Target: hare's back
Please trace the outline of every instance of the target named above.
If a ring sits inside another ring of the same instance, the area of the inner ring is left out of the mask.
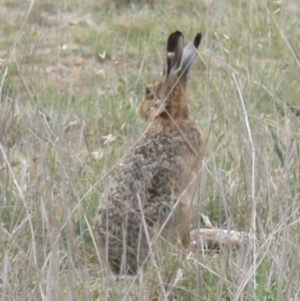
[[[198,130],[190,137],[191,132],[185,136],[183,132],[179,130],[168,133],[163,132],[159,134],[145,135],[127,156],[122,164],[118,167],[112,180],[110,194],[121,203],[125,202],[127,207],[133,206],[137,210],[139,198],[143,205],[147,202],[153,202],[157,199],[162,198],[170,194],[175,195],[182,192],[185,188],[187,177],[192,173],[192,169],[195,169],[197,161],[201,156],[196,153],[200,146],[200,134]]]

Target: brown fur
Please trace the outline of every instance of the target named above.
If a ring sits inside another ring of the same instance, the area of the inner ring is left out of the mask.
[[[198,183],[197,179],[201,166],[203,154],[203,144],[200,131],[194,120],[190,118],[184,86],[180,79],[180,72],[173,74],[168,74],[162,79],[148,86],[144,98],[138,106],[138,113],[145,120],[150,123],[146,132],[139,140],[132,150],[126,155],[124,160],[117,168],[111,180],[108,192],[101,201],[95,220],[95,236],[102,253],[103,258],[110,266],[113,271],[118,273],[129,272],[134,273],[143,263],[149,249],[147,237],[145,230],[149,233],[151,239],[156,232],[161,231],[161,236],[166,240],[173,243],[177,242],[187,246],[189,242],[189,228],[192,203]],[[176,50],[176,39],[182,34],[176,31],[177,35],[172,41],[172,47]],[[182,49],[178,49],[180,60]],[[177,67],[181,62],[175,62]]]

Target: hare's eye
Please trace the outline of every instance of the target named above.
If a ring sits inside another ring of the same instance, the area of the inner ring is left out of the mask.
[[[151,90],[149,87],[146,87],[145,92],[146,96],[151,94],[152,91]]]

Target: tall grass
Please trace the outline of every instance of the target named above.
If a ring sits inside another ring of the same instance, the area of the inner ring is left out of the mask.
[[[300,224],[300,167],[299,92],[300,6],[294,1],[171,1],[60,1],[24,2],[9,0],[0,3],[0,241],[0,300],[298,300],[300,296],[299,278],[300,258],[299,236]],[[158,245],[155,264],[149,260],[148,266],[135,277],[116,278],[108,273],[100,260],[91,229],[97,206],[114,167],[147,126],[138,118],[135,108],[142,96],[144,85],[160,76],[166,39],[169,33],[177,29],[182,30],[191,39],[200,29],[205,36],[187,90],[192,114],[206,137],[210,126],[200,189],[196,199],[192,229],[200,226],[200,213],[205,213],[218,226],[252,232],[255,238],[249,245],[221,250],[217,253],[198,250],[182,250],[173,246],[166,253]]]

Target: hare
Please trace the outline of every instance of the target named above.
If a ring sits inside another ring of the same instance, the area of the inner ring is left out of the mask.
[[[95,238],[104,260],[114,273],[136,273],[148,254],[151,241],[155,234],[159,235],[165,240],[172,243],[180,243],[185,246],[189,245],[189,231],[191,207],[198,183],[197,179],[201,166],[203,154],[203,145],[201,133],[196,123],[190,116],[185,91],[188,75],[195,59],[198,47],[201,41],[201,33],[197,34],[193,41],[183,48],[183,35],[179,30],[170,35],[167,41],[167,62],[163,78],[154,83],[147,86],[145,90],[145,95],[138,107],[138,114],[149,123],[148,128],[132,149],[125,157],[124,161],[118,165],[98,209],[95,220]]]

